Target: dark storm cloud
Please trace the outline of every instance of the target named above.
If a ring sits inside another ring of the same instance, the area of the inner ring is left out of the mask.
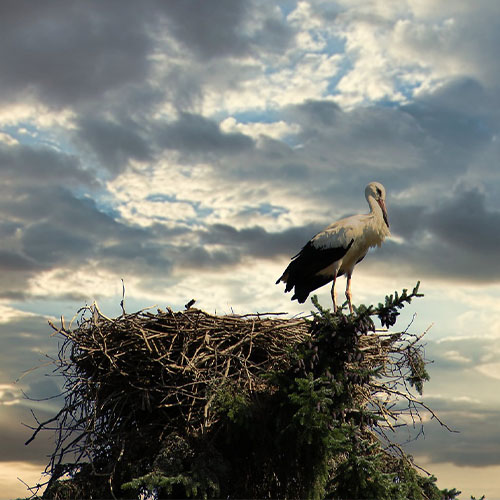
[[[29,315],[20,314],[9,319],[7,311],[0,326],[0,335],[2,339],[2,363],[0,367],[0,375],[3,381],[7,380],[11,383],[20,378],[24,372],[41,365],[47,361],[41,353],[53,353],[57,346],[57,340],[50,336],[53,331],[47,323],[47,318],[35,314]],[[41,378],[45,371],[39,370],[34,378],[22,379],[19,386],[13,386],[18,393],[21,387],[27,390],[28,386]],[[31,394],[37,397],[42,397],[37,390]]]
[[[188,113],[182,113],[178,119],[172,123],[166,124],[162,127],[158,127],[157,136],[159,145],[169,149],[181,150],[185,153],[218,153],[225,154],[240,153],[252,149],[254,142],[250,137],[240,133],[225,133],[221,131],[218,124],[202,116]]]
[[[215,224],[191,232],[191,236],[196,236],[196,241],[189,245],[178,244],[173,246],[166,241],[161,244],[152,240],[142,247],[138,242],[125,245],[120,244],[103,250],[99,254],[102,259],[109,257],[109,262],[103,259],[103,265],[118,269],[125,261],[128,272],[136,272],[135,263],[144,259],[148,262],[139,267],[141,271],[149,276],[156,276],[159,268],[168,273],[171,267],[179,270],[192,272],[196,270],[230,268],[248,258],[261,259],[273,259],[279,256],[291,256],[298,252],[308,239],[318,232],[322,227],[318,225],[311,225],[296,227],[280,232],[270,232],[258,225],[250,228],[238,229],[226,224]],[[164,255],[168,256],[169,262],[165,261]]]
[[[248,45],[239,33],[241,25],[245,19],[245,15],[248,11],[248,4],[243,2],[235,2],[231,0],[219,0],[215,2],[208,2],[201,0],[191,0],[187,2],[180,0],[173,0],[164,5],[167,16],[167,24],[176,38],[192,51],[199,57],[203,59],[228,55],[242,55],[248,52]]]
[[[0,210],[4,216],[4,220],[9,220],[18,224],[20,228],[26,228],[33,225],[48,224],[52,227],[62,230],[70,229],[76,234],[90,238],[103,237],[108,234],[117,234],[122,226],[111,216],[99,210],[92,199],[85,197],[79,198],[65,187],[55,185],[53,186],[22,186],[6,191],[0,202]]]
[[[398,151],[402,146],[409,147],[414,144],[419,144],[422,138],[417,122],[407,113],[397,108],[385,107],[368,107],[358,108],[348,111],[341,110],[338,105],[330,101],[315,100],[287,108],[286,115],[301,124],[302,130],[300,137],[312,145],[318,145],[329,146],[334,156],[338,152],[344,155],[350,147],[350,158],[351,164],[356,161],[357,155],[352,154],[354,145],[358,147],[357,154],[369,149],[374,154],[379,155],[379,148],[385,150],[388,155],[386,167],[392,162],[391,154],[392,150]],[[349,158],[345,156],[344,163]]]
[[[45,146],[34,146],[18,144],[8,145],[0,142],[0,178],[4,187],[14,184],[32,184],[37,186],[62,182],[90,185],[95,184],[94,176],[83,168],[80,159],[76,156],[49,148]]]
[[[281,232],[269,232],[263,228],[258,226],[238,230],[231,226],[223,224],[216,224],[218,225],[209,226],[206,232],[201,233],[201,238],[204,243],[212,244],[222,242],[230,248],[232,247],[240,249],[242,255],[263,258],[273,258],[280,255],[290,255],[290,257],[300,249],[307,241],[310,238],[319,231],[322,227],[318,225],[311,225],[299,227],[294,227]]]
[[[330,182],[331,177],[322,178],[324,173],[317,166],[317,160],[313,155],[308,156],[306,152],[294,149],[284,142],[263,135],[259,137],[258,145],[241,151],[236,161],[229,155],[225,158],[218,156],[217,161],[213,164],[218,174],[234,181],[238,187],[242,189],[241,195],[245,196],[245,192],[260,192],[264,200],[271,200],[275,192],[279,189],[284,189],[288,192],[299,192],[301,197],[306,193],[312,198],[318,190],[324,188],[326,184]],[[254,208],[258,211],[258,206]]]
[[[318,128],[331,127],[335,125],[337,116],[342,115],[342,111],[339,105],[331,101],[315,100],[308,100],[298,105],[292,106],[287,111],[291,117],[299,120],[304,125],[306,125],[305,129],[308,131],[317,131]]]
[[[413,455],[423,455],[428,457],[432,463],[452,463],[459,466],[466,466],[481,467],[500,464],[500,458],[498,452],[500,445],[500,437],[498,433],[498,421],[500,414],[494,406],[490,408],[461,401],[454,402],[444,399],[432,399],[427,402],[432,408],[451,429],[458,431],[458,433],[449,432],[435,421],[431,421],[424,424],[425,437],[421,437],[415,441],[404,446],[405,450]],[[398,432],[401,442],[405,439],[404,432]]]
[[[179,97],[185,93],[184,103],[190,103],[195,95],[201,92],[204,78],[203,71],[196,76],[188,70],[188,58],[194,58],[204,63],[231,58],[235,59],[217,70],[227,75],[231,73],[233,64],[242,69],[236,58],[252,54],[281,53],[294,42],[294,32],[286,23],[277,7],[261,1],[235,2],[231,0],[220,0],[216,2],[174,0],[167,2],[152,0],[140,5],[132,0],[110,0],[104,3],[93,0],[82,4],[62,0],[31,2],[24,0],[15,1],[7,0],[0,5],[0,29],[3,35],[0,50],[0,100],[7,102],[18,101],[25,102],[30,96],[50,106],[78,109],[89,107],[96,109],[113,108],[143,109],[159,101],[166,95]],[[181,59],[181,63],[172,62],[165,81],[151,81],[155,74],[155,57],[159,55],[174,56]],[[218,78],[220,91],[229,84],[224,78]]]
[[[451,246],[461,248],[477,255],[497,257],[500,246],[500,211],[488,210],[485,205],[485,196],[476,189],[471,190],[460,190],[453,199],[447,200],[436,208],[428,217],[428,227],[440,239]]]
[[[58,349],[58,339],[50,335],[54,332],[43,315],[17,313],[16,317],[8,310],[3,312],[0,324],[0,337],[2,341],[2,361],[0,365],[0,382],[9,386],[0,392],[6,392],[0,402],[0,461],[25,461],[43,465],[47,464],[47,456],[53,449],[53,434],[44,433],[28,446],[23,445],[33,432],[22,424],[37,425],[29,409],[33,408],[38,418],[45,420],[55,415],[61,402],[60,398],[51,399],[61,393],[58,383],[62,383],[61,378],[46,376],[52,374],[53,366],[47,364],[47,356],[54,356]],[[52,398],[44,401],[32,401],[25,398],[23,392],[30,398],[37,400]],[[10,405],[1,404],[10,402]]]
[[[41,465],[40,471],[41,473],[48,462],[48,457],[53,450],[54,446],[54,436],[48,433],[43,434],[27,446],[25,446],[25,442],[32,436],[32,430],[23,425],[36,425],[35,421],[27,408],[21,408],[17,405],[11,406],[2,406],[2,419],[0,422],[0,440],[3,444],[0,448],[0,461],[22,461]],[[37,411],[37,416],[41,419],[47,420],[53,416],[54,412]]]
[[[496,229],[500,227],[500,211],[491,208],[487,208],[484,195],[475,189],[458,188],[448,197],[432,206],[393,206],[389,212],[392,225],[391,228],[394,233],[405,237],[404,243],[396,243],[388,239],[378,252],[377,263],[370,263],[374,268],[383,264],[393,267],[398,267],[417,276],[434,277],[475,282],[494,282],[500,279],[500,270],[497,264],[500,241],[499,233]]]
[[[119,243],[112,245],[107,245],[97,248],[96,256],[99,260],[102,267],[121,275],[149,278],[160,277],[168,277],[176,261],[176,248],[169,244],[168,241],[163,241],[157,237],[152,231],[142,231],[141,237],[138,233],[120,239]]]
[[[41,271],[65,267],[77,269],[84,267],[90,260],[99,261],[102,268],[116,271],[152,275],[158,267],[168,274],[171,265],[168,255],[168,246],[165,240],[170,234],[164,231],[158,237],[154,228],[146,229],[130,226],[116,220],[113,214],[105,213],[90,197],[79,198],[66,189],[56,186],[22,187],[8,190],[0,200],[0,209],[4,222],[0,227],[3,248],[0,254],[5,258],[1,264],[4,271],[0,277],[0,295],[6,297],[29,295],[28,281]]]
[[[3,100],[33,94],[48,104],[55,105],[72,106],[78,102],[96,99],[108,90],[128,83],[141,81],[148,73],[150,63],[147,56],[154,45],[146,27],[152,11],[134,2],[124,1],[77,3],[62,0],[33,2],[21,0],[1,2],[0,13],[0,27],[3,42],[0,46],[0,83],[2,90],[0,96]]]
[[[301,125],[301,131],[295,141],[303,146],[296,154],[307,156],[308,163],[322,169],[330,167],[348,188],[351,193],[355,185],[365,183],[370,180],[366,175],[367,170],[391,190],[407,189],[410,182],[449,184],[451,175],[455,178],[465,173],[484,148],[490,144],[498,126],[498,114],[491,98],[492,94],[484,89],[476,80],[460,78],[449,82],[430,94],[422,94],[409,105],[401,106],[370,106],[344,111],[331,101],[311,100],[285,109],[284,116]]]
[[[197,242],[188,246],[180,244],[175,246],[167,245],[165,249],[175,267],[179,270],[195,270],[229,268],[249,258],[270,259],[285,255],[290,257],[304,245],[308,238],[312,237],[320,228],[316,225],[310,225],[302,227],[296,227],[280,232],[270,232],[258,225],[250,228],[238,229],[226,224],[215,224],[192,232],[197,238]]]
[[[315,225],[296,227],[280,232],[270,232],[262,227],[256,226],[250,228],[238,229],[226,224],[213,224],[202,230],[197,231],[198,243],[192,246],[180,246],[170,249],[173,260],[177,269],[191,270],[229,268],[249,258],[266,259],[273,259],[279,256],[291,256],[298,252],[310,237],[314,235],[320,228]],[[206,247],[216,245],[216,249]]]
[[[268,18],[263,21],[261,28],[253,35],[253,43],[255,47],[254,52],[263,51],[265,50],[270,52],[283,53],[284,51],[295,43],[294,37],[295,35],[294,31],[280,19],[281,20]],[[260,9],[264,4],[256,8]]]
[[[182,269],[194,271],[206,269],[218,269],[226,267],[230,267],[241,261],[242,257],[241,251],[237,248],[233,248],[228,245],[224,245],[224,249],[220,250],[209,250],[200,244],[196,246],[181,246],[171,251],[173,255],[177,266]]]
[[[7,272],[30,271],[38,270],[41,268],[34,261],[20,254],[13,251],[4,250],[0,250],[0,268],[3,272]]]
[[[497,120],[496,112],[488,104],[488,96],[479,83],[471,79],[458,79],[450,82],[442,88],[417,100],[413,103],[403,107],[402,111],[407,113],[414,118],[425,135],[433,140],[436,145],[449,145],[449,160],[456,162],[460,159],[459,154],[465,154],[465,160],[470,159],[473,153],[491,139],[493,133],[489,126]],[[448,170],[462,164],[446,165],[446,158],[443,154],[441,168]],[[432,149],[432,144],[428,144],[431,153],[437,154]]]
[[[57,227],[53,222],[44,222],[39,224],[35,224],[26,228],[23,232],[21,243],[25,254],[34,261],[48,268],[56,265],[63,266],[69,263],[84,259],[90,256],[93,245],[93,240],[83,235],[74,234],[66,228]]]
[[[130,160],[147,161],[152,159],[151,145],[145,136],[145,132],[137,123],[130,119],[122,119],[118,122],[88,117],[83,117],[77,120],[77,129],[74,135],[77,141],[96,155],[102,166],[114,173],[118,173],[126,169]]]
[[[174,0],[165,5],[167,24],[175,38],[200,59],[204,61],[208,59],[230,56],[246,56],[259,49],[264,49],[272,51],[283,51],[293,41],[293,30],[285,24],[281,18],[275,16],[267,2],[235,2],[231,0],[219,0],[215,2],[207,2],[203,0],[191,0],[187,2],[180,0]],[[257,24],[250,32],[246,25],[250,18]],[[256,13],[264,13],[263,19],[256,19]]]
[[[421,229],[422,220],[421,219],[425,213],[426,210],[424,206],[420,205],[404,205],[396,203],[392,203],[390,206],[390,223],[391,227],[395,233],[411,241],[415,235],[416,231]]]
[[[449,113],[454,112],[457,117],[462,116],[461,121],[466,123],[468,121],[466,117],[478,119],[488,117],[497,113],[491,107],[491,100],[495,98],[495,94],[483,86],[478,80],[471,77],[458,77],[451,80],[431,93],[421,95],[416,101],[423,108],[429,110],[437,108]],[[412,105],[407,105],[403,109],[414,109]],[[445,133],[445,130],[439,132]],[[436,127],[435,120],[433,120]]]
[[[178,151],[181,155],[181,160],[189,162],[193,160],[206,159],[207,155],[217,154],[217,158],[251,152],[255,146],[253,139],[242,133],[227,133],[222,131],[218,123],[198,114],[180,112],[178,118],[170,122],[142,119],[140,123],[118,115],[113,121],[103,118],[83,117],[77,120],[77,127],[72,136],[75,142],[96,157],[100,165],[115,176],[126,169],[132,159],[141,162],[153,162],[163,154],[165,149]]]
[[[428,457],[432,463],[452,463],[459,466],[483,467],[500,464],[500,458],[498,451],[500,444],[500,437],[498,433],[498,420],[500,416],[496,401],[489,404],[485,402],[481,403],[472,399],[438,396],[426,398],[424,393],[423,399],[426,403],[453,432],[438,424],[436,420],[427,421],[423,427],[424,435],[415,441],[405,445],[405,449],[413,455],[423,455]],[[464,375],[463,365],[454,369],[442,365],[441,373],[446,373],[449,378],[453,373],[457,378],[474,379],[470,374]],[[485,394],[488,386],[495,392],[495,383],[484,384],[484,378],[475,381],[482,385]],[[397,433],[400,442],[409,438],[405,431]],[[415,436],[419,428],[410,431],[410,436]]]
[[[78,157],[43,146],[33,146],[16,144],[8,145],[0,142],[0,179],[2,183],[0,202],[0,234],[2,245],[0,252],[0,266],[2,270],[0,277],[0,293],[3,297],[20,298],[26,293],[29,280],[38,272],[58,263],[67,263],[72,257],[81,258],[90,250],[88,234],[92,234],[98,224],[102,223],[104,215],[90,210],[88,201],[75,198],[65,187],[60,189],[59,185],[90,189],[98,185],[92,172],[83,168]],[[82,234],[81,229],[87,227],[86,234]]]
[[[500,464],[498,425],[500,414],[498,410],[498,380],[484,375],[477,370],[482,358],[490,353],[495,340],[490,338],[456,338],[452,330],[448,339],[438,342],[427,340],[425,346],[426,360],[433,360],[427,367],[431,380],[425,384],[422,399],[448,427],[457,432],[450,432],[434,419],[425,421],[423,427],[424,433],[416,440],[404,445],[404,449],[413,455],[426,456],[431,463],[446,462],[461,466],[479,467]],[[417,421],[415,428],[403,428],[391,435],[400,443],[414,439],[421,429]]]

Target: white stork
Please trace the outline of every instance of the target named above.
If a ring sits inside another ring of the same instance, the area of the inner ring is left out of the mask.
[[[331,291],[334,311],[337,311],[335,285],[337,277],[347,274],[347,282],[345,294],[349,305],[350,312],[353,313],[351,298],[351,278],[354,267],[364,258],[370,248],[381,245],[386,236],[390,236],[389,225],[385,203],[385,188],[379,182],[372,182],[365,187],[365,196],[370,208],[370,213],[354,215],[335,222],[314,236],[291,261],[281,277],[276,281],[277,285],[281,280],[286,284],[285,293],[295,288],[292,300],[296,299],[301,303],[305,302],[310,292],[328,283],[333,280]]]

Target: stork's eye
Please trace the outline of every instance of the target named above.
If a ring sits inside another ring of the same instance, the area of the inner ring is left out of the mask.
[[[380,197],[382,196],[382,192],[380,188],[377,187],[376,190],[377,196]]]

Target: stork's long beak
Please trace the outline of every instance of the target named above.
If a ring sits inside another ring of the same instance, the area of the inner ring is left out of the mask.
[[[386,224],[389,229],[389,224],[388,219],[387,212],[384,200],[382,199],[378,199],[380,200],[377,200],[380,207],[382,211],[384,221]]]

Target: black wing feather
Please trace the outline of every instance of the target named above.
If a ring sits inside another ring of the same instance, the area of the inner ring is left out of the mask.
[[[283,274],[277,282],[282,280],[286,282],[286,286],[285,291],[287,292],[295,288],[295,292],[291,300],[296,299],[301,303],[306,300],[310,292],[333,280],[333,276],[318,275],[317,273],[329,266],[343,257],[353,244],[354,240],[353,238],[347,247],[324,248],[318,249],[309,241],[296,256],[295,255]],[[340,272],[338,276],[343,275]]]

